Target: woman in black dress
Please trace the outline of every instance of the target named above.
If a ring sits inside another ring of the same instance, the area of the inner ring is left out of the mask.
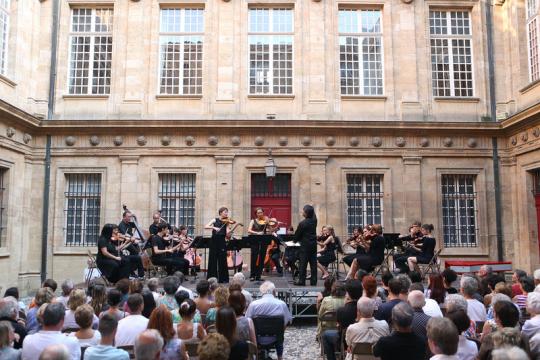
[[[96,258],[96,263],[99,270],[110,282],[115,283],[119,280],[129,277],[131,266],[129,260],[126,259],[119,256],[116,246],[112,243],[112,239],[118,237],[118,226],[114,224],[105,224],[102,229],[101,234],[98,240],[98,252]]]
[[[410,271],[414,271],[416,264],[420,263],[423,264],[428,264],[431,260],[433,258],[436,244],[436,240],[432,236],[431,234],[434,228],[432,224],[425,224],[421,226],[422,238],[422,242],[421,246],[417,246],[413,245],[413,248],[418,252],[413,256],[407,258],[408,267]]]
[[[187,275],[189,271],[189,262],[182,257],[172,255],[176,252],[174,248],[167,248],[167,245],[164,239],[168,233],[169,225],[165,223],[159,223],[157,226],[158,233],[151,236],[152,252],[152,263],[156,265],[166,266],[167,275],[171,275],[178,270]],[[177,247],[182,246],[179,243]]]
[[[229,275],[227,262],[226,241],[226,236],[229,231],[229,225],[231,221],[228,216],[228,209],[225,207],[221,207],[218,211],[219,217],[212,220],[205,227],[205,229],[212,229],[212,238],[209,247],[208,269],[206,278],[217,277],[219,283],[229,283]]]
[[[304,218],[297,227],[295,234],[295,241],[300,242],[299,255],[300,264],[299,265],[299,279],[294,284],[298,286],[305,286],[307,267],[308,263],[309,263],[311,275],[310,282],[311,286],[317,286],[317,247],[316,238],[317,218],[315,214],[313,206],[309,205],[305,205],[303,208],[302,215]]]
[[[323,227],[323,237],[318,240],[318,242],[321,248],[318,252],[318,267],[322,273],[322,279],[325,280],[329,275],[327,268],[329,264],[336,261],[336,239],[333,227],[329,225]]]

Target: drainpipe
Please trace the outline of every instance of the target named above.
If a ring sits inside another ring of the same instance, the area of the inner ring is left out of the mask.
[[[493,151],[492,155],[494,183],[495,203],[496,240],[497,248],[497,257],[498,261],[503,261],[503,240],[502,217],[502,210],[499,163],[498,146],[497,137],[492,137],[492,145]],[[493,41],[493,21],[492,0],[488,0],[486,3],[487,52],[488,56],[488,75],[491,121],[497,122],[496,113],[495,75],[494,66],[495,68]]]
[[[51,155],[51,135],[47,134],[46,140],[45,159],[45,175],[43,193],[42,226],[41,259],[41,283],[47,278],[47,251],[49,224],[50,189]],[[52,21],[51,44],[51,52],[48,101],[48,112],[47,119],[52,119],[54,112],[55,89],[55,85],[57,69],[57,44],[59,17],[59,0],[53,0],[52,7]]]

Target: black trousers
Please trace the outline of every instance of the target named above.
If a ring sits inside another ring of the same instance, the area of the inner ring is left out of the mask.
[[[144,277],[144,269],[141,256],[137,254],[127,255],[126,257],[131,265],[130,273],[134,273],[137,269],[137,275],[140,277]]]
[[[189,262],[183,258],[167,256],[156,256],[152,257],[152,263],[155,265],[165,266],[167,274],[170,275],[174,274],[174,272],[179,271],[185,271],[185,263],[187,262],[189,269]]]
[[[305,284],[308,263],[309,263],[311,275],[310,281],[310,285],[315,286],[317,283],[317,251],[316,242],[312,242],[314,243],[301,244],[299,251],[299,281],[301,284]]]
[[[131,270],[131,264],[127,258],[124,258],[120,261],[112,259],[107,258],[107,259],[96,259],[97,266],[100,271],[110,282],[115,283],[121,279],[128,278]]]
[[[271,258],[273,262],[276,267],[276,270],[280,275],[283,271],[281,264],[280,265],[281,251],[279,250],[274,250],[272,253]]]
[[[226,243],[224,235],[213,235],[211,241],[209,248],[208,269],[207,274],[207,278],[216,277],[219,283],[229,283],[229,275],[227,261]]]
[[[259,278],[261,277],[262,272],[264,264],[264,259],[266,252],[266,248],[262,241],[254,241],[251,246],[250,274],[250,277]],[[258,265],[256,264],[258,259]]]
[[[180,266],[179,270],[185,275],[187,276],[189,273],[189,260],[185,258],[183,254],[177,253],[173,253],[171,257],[176,260],[176,263]]]

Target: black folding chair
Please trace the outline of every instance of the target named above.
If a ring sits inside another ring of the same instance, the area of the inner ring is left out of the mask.
[[[260,355],[258,359],[270,359],[269,354],[270,350],[276,347],[279,343],[283,344],[284,340],[285,325],[283,316],[258,316],[253,319],[255,330],[258,350]]]

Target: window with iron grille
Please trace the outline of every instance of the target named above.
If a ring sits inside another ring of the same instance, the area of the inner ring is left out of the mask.
[[[527,24],[528,46],[529,77],[530,81],[532,82],[540,79],[540,17],[538,13],[539,1],[537,0],[527,0],[526,14]]]
[[[283,198],[287,198],[291,196],[291,186],[290,182],[291,178],[290,174],[278,174],[273,178],[269,178],[264,174],[252,174],[252,181],[251,194],[252,198],[261,197]]]
[[[249,47],[249,94],[255,94],[284,95],[293,93],[293,39],[294,33],[293,8],[249,8],[249,33],[248,37]]]
[[[476,204],[477,194],[475,190],[475,175],[459,175],[451,174],[442,176],[441,182],[442,186],[442,201],[443,229],[444,247],[476,247],[478,230],[476,223],[476,217],[477,209]]]
[[[161,213],[162,217],[170,224],[176,226],[186,226],[190,235],[194,235],[195,227],[196,174],[186,173],[159,174],[159,184],[158,201],[160,205]]]
[[[341,95],[383,95],[383,49],[381,15],[381,11],[376,9],[359,9],[345,8],[339,10],[339,28]]]
[[[9,34],[10,0],[0,0],[0,74],[6,75],[7,71],[7,62],[8,40]]]
[[[92,246],[97,244],[100,228],[101,192],[101,174],[91,174],[71,173],[73,174],[66,174],[65,211],[64,242],[66,246]]]
[[[5,186],[7,178],[7,168],[0,168],[0,247],[6,246],[6,226],[7,222],[6,209],[6,190]]]
[[[112,54],[112,48],[113,10],[104,8],[72,8],[71,13],[70,44],[69,83],[68,90],[69,94],[82,95],[106,95],[110,93]]]
[[[472,36],[470,16],[470,11],[451,11],[431,10],[429,14],[429,21],[431,52],[432,80],[433,95],[443,97],[470,97],[474,96],[473,77],[472,52]]]
[[[383,175],[371,174],[347,174],[347,228],[348,234],[352,234],[354,227],[362,227],[368,224],[382,224],[383,218]]]
[[[160,51],[159,74],[159,94],[168,95],[175,95],[202,94],[202,62],[203,57],[204,9],[200,8],[161,8],[160,13]]]

